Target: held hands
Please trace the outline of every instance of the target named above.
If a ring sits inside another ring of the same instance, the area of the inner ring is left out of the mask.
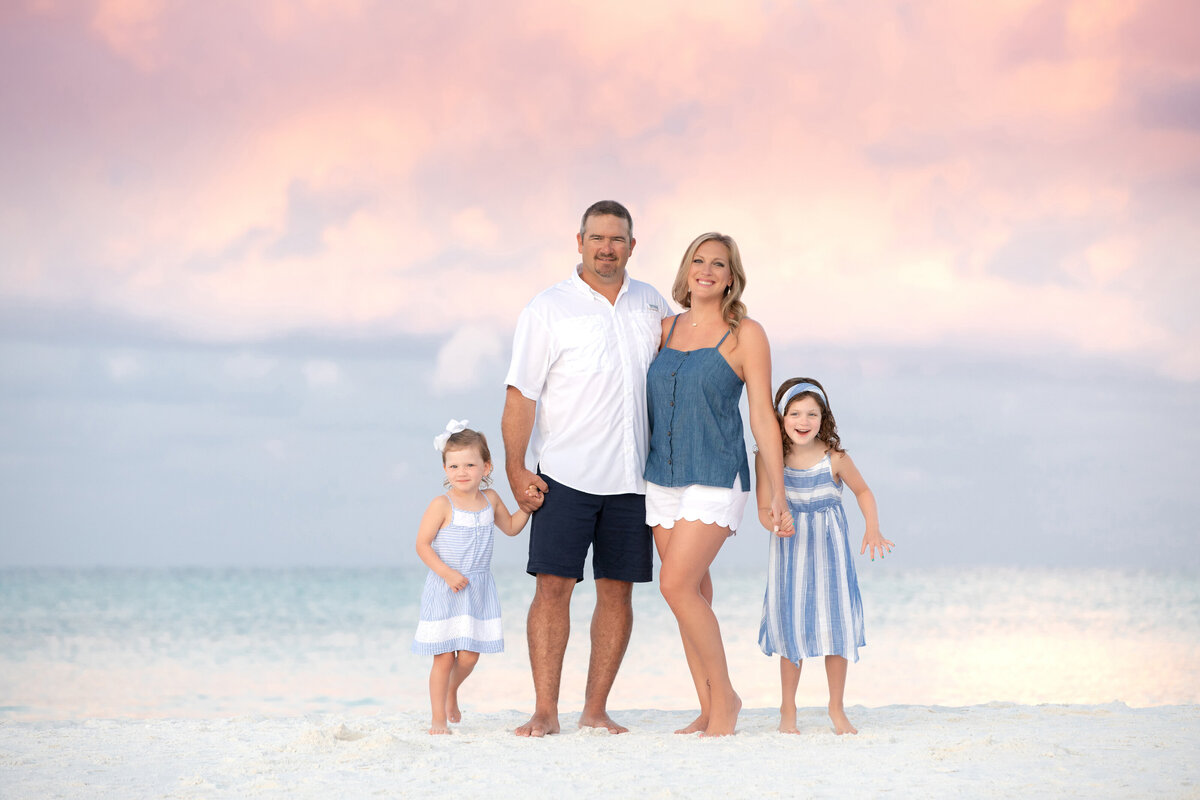
[[[871,560],[874,560],[877,548],[882,559],[895,547],[894,543],[883,538],[878,528],[869,528],[864,534],[860,551],[860,555],[866,553],[869,547]]]
[[[782,538],[787,538],[794,535],[794,522],[786,503],[780,495],[776,495],[772,499],[770,511],[773,533]]]
[[[459,572],[451,569],[446,574],[442,576],[447,585],[456,593],[467,586],[469,582],[466,577]]]
[[[510,467],[507,471],[511,490],[514,498],[521,510],[530,513],[536,511],[544,501],[544,494],[549,488],[545,481],[535,473],[523,467],[517,468]]]

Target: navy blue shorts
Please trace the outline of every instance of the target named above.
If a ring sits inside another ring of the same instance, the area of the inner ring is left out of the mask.
[[[583,570],[589,547],[593,550],[593,578],[633,582],[648,582],[652,580],[652,538],[646,519],[644,496],[640,494],[596,495],[579,491],[556,481],[539,472],[549,487],[542,506],[532,514],[527,572],[532,575],[546,574],[583,580]]]

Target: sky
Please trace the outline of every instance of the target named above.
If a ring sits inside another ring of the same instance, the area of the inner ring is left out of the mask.
[[[468,419],[490,436],[498,464],[503,384],[517,314],[533,294],[570,274],[580,213],[596,199],[618,199],[632,209],[637,245],[628,269],[666,293],[685,246],[701,231],[720,230],[738,240],[749,278],[745,301],[771,338],[776,383],[803,374],[825,383],[845,443],[879,500],[882,527],[903,566],[994,564],[1198,569],[1200,320],[1200,6],[1188,0],[1041,2],[510,2],[15,0],[0,11],[0,566],[362,566],[410,564],[420,512],[441,489],[440,459],[430,443],[449,418]],[[730,564],[759,565],[766,546],[750,522],[720,557]],[[497,563],[522,564],[525,538],[497,544]]]

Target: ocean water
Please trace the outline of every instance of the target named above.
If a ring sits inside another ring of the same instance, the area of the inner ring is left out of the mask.
[[[393,713],[427,708],[428,658],[410,653],[424,568],[355,570],[73,570],[5,569],[0,577],[0,719],[185,718]],[[873,564],[860,567],[868,644],[849,671],[847,705],[1101,704],[1117,701],[1136,707],[1200,703],[1200,575],[1089,570],[1065,571],[1015,569],[916,570]],[[653,583],[636,587],[634,634],[609,704],[612,709],[690,709],[695,701],[673,618]],[[762,571],[725,571],[714,568],[715,600],[734,681],[748,709],[778,705],[778,660],[760,654],[756,642],[763,587]],[[503,610],[507,652],[484,656],[460,696],[465,711],[531,710],[533,697],[525,640],[525,615],[535,582],[516,568],[496,571]],[[577,587],[572,609],[573,633],[564,666],[561,709],[576,712],[582,704],[594,586],[588,580]],[[805,706],[824,706],[827,698],[822,664],[805,663],[798,700]]]

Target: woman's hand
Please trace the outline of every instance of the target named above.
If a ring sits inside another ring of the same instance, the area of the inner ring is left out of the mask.
[[[795,533],[793,520],[785,500],[778,493],[772,496],[770,511],[774,533],[783,538],[791,537]]]

